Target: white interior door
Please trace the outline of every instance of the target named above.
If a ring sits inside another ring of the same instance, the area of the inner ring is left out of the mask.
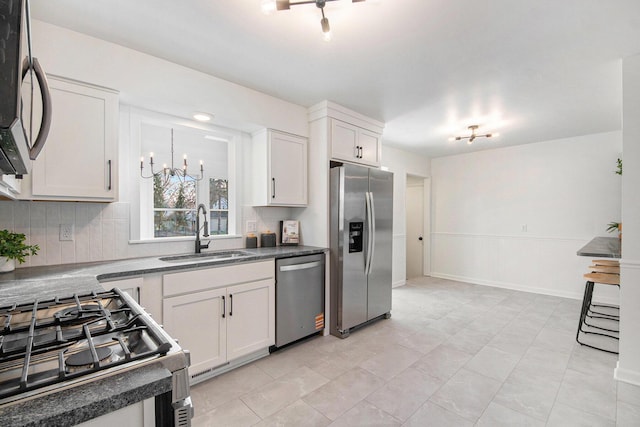
[[[425,219],[424,214],[424,183],[423,179],[416,179],[409,176],[407,180],[406,197],[406,228],[407,232],[406,243],[406,273],[407,279],[416,277],[420,277],[424,275],[424,243],[425,241],[424,228]]]

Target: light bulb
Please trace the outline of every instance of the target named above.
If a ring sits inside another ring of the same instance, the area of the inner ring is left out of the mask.
[[[268,15],[276,11],[276,0],[262,0],[261,3],[262,12],[267,15]]]
[[[331,31],[329,22],[327,18],[323,17],[321,20],[321,25],[325,41],[330,41],[331,39]]]

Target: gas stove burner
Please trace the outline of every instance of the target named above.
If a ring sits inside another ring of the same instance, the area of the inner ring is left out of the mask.
[[[65,323],[86,320],[90,318],[97,318],[109,316],[109,311],[96,304],[87,304],[83,305],[70,307],[57,312],[52,316],[59,321]]]
[[[66,365],[71,368],[75,368],[93,365],[94,362],[91,350],[87,349],[69,356],[65,361]],[[113,350],[107,347],[101,347],[95,349],[99,361],[102,361],[111,357]]]

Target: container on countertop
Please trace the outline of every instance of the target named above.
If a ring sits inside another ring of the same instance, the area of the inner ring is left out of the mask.
[[[276,234],[268,230],[265,232],[260,234],[260,246],[263,247],[275,247],[276,245]]]
[[[245,243],[245,247],[248,248],[257,248],[257,236],[253,233],[248,233],[246,237]]]

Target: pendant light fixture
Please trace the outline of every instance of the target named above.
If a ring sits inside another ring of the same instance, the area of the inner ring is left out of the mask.
[[[496,133],[476,134],[476,132],[480,125],[471,125],[467,127],[472,133],[468,136],[456,136],[449,139],[451,141],[457,141],[467,139],[469,140],[467,142],[470,146],[476,138],[484,137],[488,138],[500,136]]]
[[[189,174],[188,171],[187,155],[184,153],[182,168],[176,168],[174,165],[174,130],[171,128],[171,168],[166,164],[163,165],[162,170],[158,171],[154,171],[154,163],[153,152],[150,153],[149,163],[151,175],[145,176],[144,173],[144,157],[141,157],[140,164],[140,176],[145,179],[152,179],[158,177],[162,177],[165,182],[172,177],[177,177],[183,181],[188,180],[201,181],[204,177],[204,169],[202,159],[200,162],[200,175],[196,177]]]
[[[324,13],[324,8],[327,2],[336,1],[339,0],[304,0],[300,1],[282,0],[262,0],[261,4],[262,10],[266,15],[276,11],[289,10],[291,6],[306,4],[314,4],[321,10],[322,18],[320,22],[325,41],[331,41],[331,30],[329,22]],[[351,0],[353,3],[366,1],[364,0]]]

